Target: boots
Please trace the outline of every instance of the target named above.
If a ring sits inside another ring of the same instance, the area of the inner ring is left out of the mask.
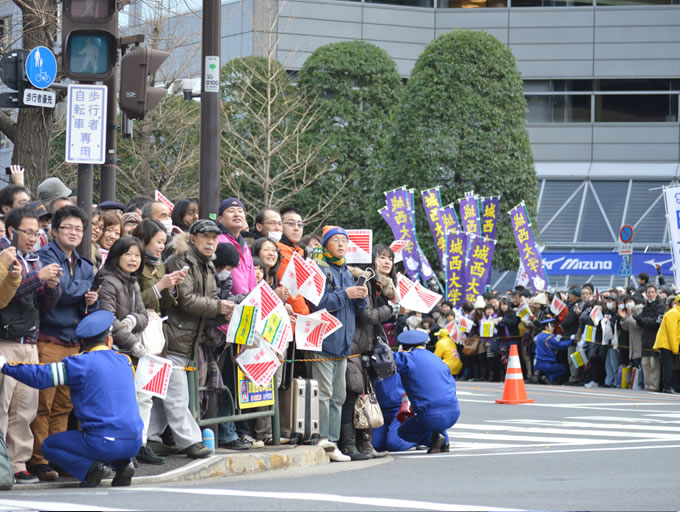
[[[381,458],[387,456],[389,452],[385,451],[379,452],[373,447],[372,442],[372,429],[356,429],[356,445],[358,450],[363,453],[371,454],[373,458]]]
[[[349,456],[352,461],[360,461],[372,459],[372,455],[360,452],[356,447],[356,430],[352,422],[348,422],[341,425],[341,432],[340,439],[338,443],[338,446],[343,454]]]

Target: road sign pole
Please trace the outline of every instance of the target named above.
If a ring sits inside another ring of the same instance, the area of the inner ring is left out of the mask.
[[[91,219],[92,212],[93,192],[93,164],[78,164],[77,197],[78,206],[83,210],[87,218]],[[82,242],[78,248],[78,252],[83,258],[91,259],[91,222],[87,222],[87,226],[84,230]]]
[[[220,158],[219,154],[220,140],[220,105],[219,76],[221,32],[221,2],[217,0],[203,0],[202,39],[202,66],[200,122],[200,156],[199,179],[199,205],[201,218],[216,218],[220,192]]]
[[[112,77],[104,83],[108,87],[107,108],[106,149],[106,159],[105,163],[101,165],[100,174],[100,202],[116,200],[116,182],[117,160],[116,149],[117,151],[117,108],[118,86],[117,74],[115,72]]]

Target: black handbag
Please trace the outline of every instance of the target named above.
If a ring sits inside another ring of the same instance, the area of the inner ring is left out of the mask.
[[[397,372],[396,363],[392,354],[392,350],[385,340],[379,337],[376,337],[370,358],[370,366],[377,378],[385,379],[393,375]]]

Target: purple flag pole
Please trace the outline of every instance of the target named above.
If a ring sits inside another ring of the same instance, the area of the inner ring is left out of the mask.
[[[467,192],[464,198],[459,201],[459,208],[461,219],[461,227],[465,232],[479,235],[481,231],[479,223],[479,207],[477,199],[473,192]]]
[[[446,298],[457,308],[461,307],[465,300],[464,290],[465,286],[465,261],[468,237],[464,232],[456,231],[447,231],[446,236],[446,243],[447,247],[446,256]]]
[[[407,275],[412,279],[417,279],[421,269],[420,257],[418,251],[412,214],[409,205],[408,194],[405,188],[400,188],[385,193],[387,206],[385,210],[381,210],[381,214],[392,230],[395,239],[400,239],[407,240],[411,242],[403,251],[403,261]]]
[[[524,202],[522,202],[509,212],[521,262],[525,270],[534,292],[547,290],[549,286],[549,281],[542,260],[541,255],[536,243]]]
[[[445,263],[446,241],[444,224],[440,214],[442,208],[439,187],[421,191],[422,201],[423,205],[430,228],[437,252],[438,257],[442,270],[445,270]]]

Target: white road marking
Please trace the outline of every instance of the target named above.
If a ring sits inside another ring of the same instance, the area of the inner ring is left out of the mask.
[[[110,508],[99,506],[91,506],[74,503],[65,503],[45,501],[10,500],[0,499],[0,510],[6,510],[19,511],[23,510],[32,511],[36,510],[47,511],[74,511],[78,512],[101,511],[124,511],[128,509]]]
[[[554,434],[581,436],[590,436],[613,437],[628,438],[632,437],[645,438],[653,438],[659,440],[680,441],[680,433],[674,434],[667,428],[659,427],[649,427],[649,430],[662,429],[664,433],[648,432],[624,432],[612,431],[609,425],[598,426],[593,424],[561,422],[556,422],[554,426],[564,426],[568,427],[577,425],[581,428],[573,428],[568,430],[563,428],[529,427],[522,427],[502,425],[489,425],[485,424],[481,425],[457,424],[449,431],[456,435],[460,434],[460,430],[499,431],[506,431],[523,433]],[[634,426],[623,425],[615,427],[618,429],[624,429],[629,428],[639,430],[648,430],[643,426]],[[599,431],[594,429],[593,427],[608,429]],[[593,425],[587,427],[584,425]]]
[[[463,505],[400,499],[345,496],[334,494],[298,492],[279,492],[251,491],[220,489],[167,488],[163,487],[153,488],[135,487],[119,489],[129,492],[145,492],[186,494],[210,496],[233,496],[268,499],[327,502],[334,503],[344,503],[356,505],[384,507],[389,508],[402,508],[416,510],[451,511],[509,511],[517,509]]]

